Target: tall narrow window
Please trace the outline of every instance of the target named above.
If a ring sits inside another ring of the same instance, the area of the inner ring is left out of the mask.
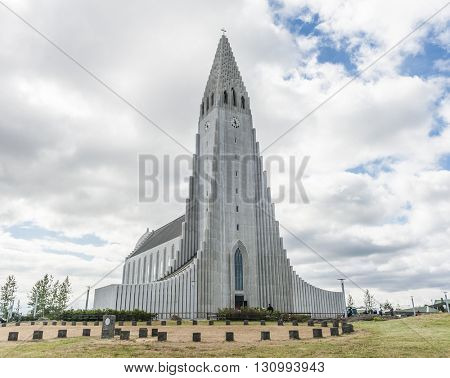
[[[143,275],[142,282],[145,283],[147,278],[146,274],[147,272],[147,258],[148,257],[144,256],[143,263]]]
[[[233,106],[236,106],[236,96],[234,88],[232,88],[232,102]]]
[[[209,107],[209,99],[207,96],[206,101],[206,110],[208,113]]]
[[[204,113],[204,104],[202,101],[201,108],[201,114],[203,117]]]
[[[241,97],[241,108],[244,109],[245,109],[245,99],[242,95]]]
[[[239,212],[239,206],[236,206],[236,212]]]
[[[236,230],[239,231],[239,224],[236,225]]]
[[[212,93],[211,96],[211,108],[214,104],[214,93]]]
[[[235,269],[235,290],[239,290],[239,291],[243,290],[243,263],[242,254],[240,250],[241,249],[237,249],[235,253],[234,259]]]
[[[226,89],[223,94],[223,100],[224,104],[228,104],[228,97]]]

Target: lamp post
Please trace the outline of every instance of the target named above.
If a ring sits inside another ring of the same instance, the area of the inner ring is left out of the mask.
[[[414,316],[416,316],[416,312],[414,302],[413,296],[411,296],[411,299],[413,311]]]
[[[447,291],[444,291],[446,305],[447,313],[450,313],[450,311],[447,295]]]
[[[194,290],[196,281],[194,280],[192,280],[191,283],[191,316],[193,321],[194,319],[194,302],[195,294]]]
[[[89,298],[90,290],[90,286],[87,286],[87,293],[85,306],[85,310],[89,309],[88,308]]]
[[[344,317],[346,318],[348,317],[347,313],[346,302],[345,292],[344,285],[344,280],[346,279],[340,278],[337,280],[341,281],[341,287],[343,296],[344,304]]]

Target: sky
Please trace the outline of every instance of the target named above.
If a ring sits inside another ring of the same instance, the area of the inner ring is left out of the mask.
[[[301,277],[316,286],[339,291],[338,277],[347,276],[346,291],[361,305],[364,289],[369,289],[378,301],[408,306],[413,295],[417,304],[428,303],[450,289],[450,105],[449,98],[450,49],[449,7],[440,12],[366,71],[368,66],[446,4],[442,1],[353,1],[253,0],[217,2],[207,1],[84,1],[71,2],[6,0],[7,5],[159,126],[189,150],[194,151],[199,107],[222,28],[224,26],[251,100],[253,121],[265,160],[281,158],[287,163],[293,157],[298,165],[306,155],[310,157],[301,181],[309,200],[280,198],[280,190],[293,180],[288,171],[268,163],[269,180],[276,204],[276,213],[290,260]],[[83,307],[85,287],[121,282],[121,264],[147,227],[153,230],[184,213],[184,201],[161,197],[154,201],[140,202],[138,194],[138,155],[151,154],[159,158],[185,156],[187,152],[0,4],[0,261],[0,283],[13,273],[19,284],[18,296],[26,313],[27,292],[46,272],[61,280],[68,274],[73,286],[72,307]],[[179,191],[186,198],[189,168],[186,164],[181,171],[181,181],[169,181],[168,192]],[[283,137],[272,143],[282,134],[356,76],[352,82]],[[307,242],[326,262],[298,241]]]

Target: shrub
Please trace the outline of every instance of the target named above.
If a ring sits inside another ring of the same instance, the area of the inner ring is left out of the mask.
[[[217,315],[218,319],[227,320],[277,320],[281,319],[284,321],[297,320],[300,322],[305,322],[311,317],[304,314],[295,314],[283,313],[276,311],[271,312],[266,309],[248,307],[244,307],[239,310],[231,308],[225,308],[219,309]]]
[[[152,313],[148,313],[144,311],[138,310],[127,311],[123,310],[101,309],[97,309],[93,310],[70,310],[64,311],[61,315],[61,320],[70,321],[101,321],[104,315],[115,315],[117,321],[128,321],[132,320],[139,321],[147,321],[156,318],[157,314]]]

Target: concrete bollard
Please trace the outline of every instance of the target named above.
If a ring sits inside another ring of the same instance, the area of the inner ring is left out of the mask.
[[[152,321],[150,320],[146,322],[146,324],[147,326],[151,326],[152,325]]]
[[[43,331],[39,330],[35,330],[37,331],[33,331],[32,341],[33,340],[42,340],[43,338]]]
[[[82,337],[83,336],[90,336],[90,334],[91,330],[89,329],[83,329]]]
[[[244,325],[249,325],[249,321],[248,320],[244,320],[244,324],[243,322]]]
[[[208,324],[211,326],[212,325],[214,325],[214,321],[213,320],[209,320]]]
[[[261,338],[262,342],[264,340],[270,340],[270,332],[268,331],[261,331]]]
[[[192,320],[192,325],[196,326],[197,324],[198,326],[198,321],[196,320]]]
[[[57,326],[57,322],[55,321],[53,321],[52,324],[52,326]]]
[[[47,321],[43,321],[43,326],[47,326],[48,324],[48,322]]]
[[[119,326],[124,326],[124,321],[119,321]]]
[[[166,326],[167,322],[164,320],[161,321],[161,326]]]
[[[201,333],[197,332],[195,333],[193,333],[192,341],[195,342],[201,342]]]
[[[323,337],[322,330],[321,328],[314,328],[313,331],[313,338],[321,338]]]
[[[94,324],[94,326],[99,326],[99,321],[95,321]]]
[[[167,332],[158,332],[158,339],[157,339],[159,342],[163,342],[167,341]]]
[[[298,326],[298,320],[294,320],[296,319],[292,320],[292,326]]]
[[[265,320],[260,320],[260,325],[266,325],[266,324]]]
[[[327,321],[322,321],[321,323],[321,327],[328,327],[328,325]]]
[[[332,322],[333,327],[339,327],[339,321],[338,319],[334,319]]]
[[[139,333],[138,337],[141,338],[147,338],[148,336],[148,329],[146,328],[139,328]]]
[[[130,335],[130,331],[121,331],[120,334],[120,340],[129,340]]]
[[[132,320],[134,321],[131,322],[131,326],[137,326],[137,321]]]
[[[88,322],[87,321],[83,321],[82,325],[85,326],[89,325],[88,324]]]
[[[19,326],[22,324],[20,322],[16,322],[15,325],[15,326]]]
[[[61,324],[61,326],[66,326],[66,321],[62,321]]]
[[[157,337],[158,335],[158,330],[157,328],[153,328],[151,331],[151,336],[153,337]]]
[[[58,330],[58,332],[57,337],[60,338],[66,338],[67,336],[67,330],[65,329],[61,329],[63,330]]]
[[[121,328],[115,328],[114,331],[114,335],[116,336],[120,336],[121,332]]]
[[[299,335],[299,331],[297,330],[289,330],[289,339],[294,340],[298,340],[300,339]]]
[[[181,320],[177,320],[176,324],[177,326],[182,325],[182,321]]]
[[[314,320],[310,319],[307,321],[307,325],[310,326],[314,326]]]
[[[277,324],[279,325],[277,326],[283,326],[284,324],[283,320],[278,320]]]
[[[71,326],[76,326],[77,324],[77,322],[76,321],[72,321],[71,324]]]
[[[330,335],[333,336],[339,336],[339,328],[337,327],[330,327]]]
[[[230,320],[226,320],[226,324],[228,327],[231,323],[231,321]]]
[[[19,332],[9,332],[8,337],[8,341],[18,341],[18,338]]]
[[[234,341],[234,333],[232,332],[226,332],[225,336],[227,337],[225,338],[227,342],[231,342]]]

